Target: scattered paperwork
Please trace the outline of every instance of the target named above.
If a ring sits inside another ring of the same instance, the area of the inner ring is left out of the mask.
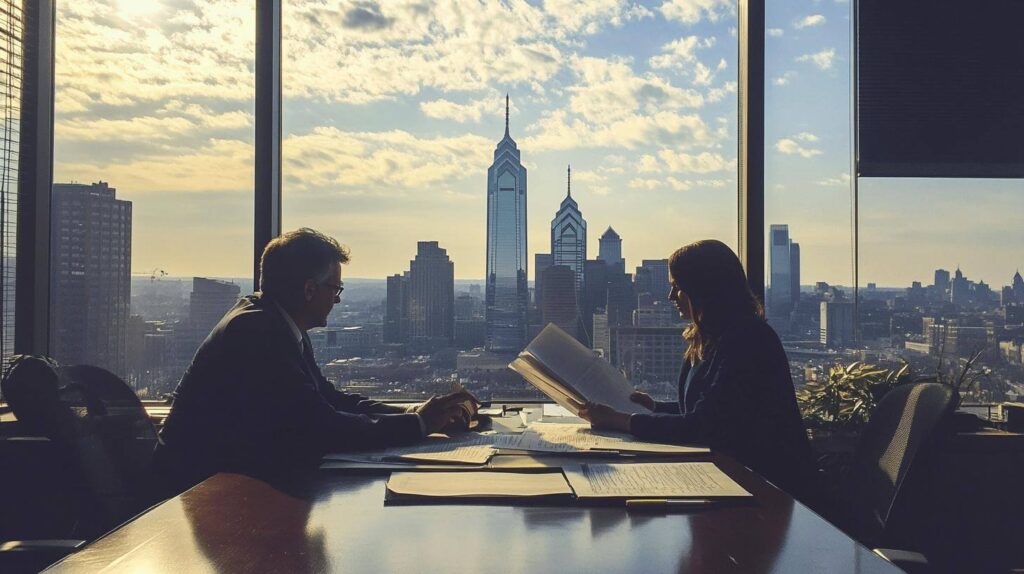
[[[575,414],[559,404],[551,403],[544,403],[542,413],[544,417],[575,417]]]
[[[611,451],[637,453],[668,454],[697,454],[711,452],[705,447],[660,444],[640,441],[627,434],[602,431],[593,431],[588,423],[581,424],[563,423],[539,423],[532,423],[524,433],[498,435],[494,436],[494,446],[503,449],[521,450],[537,452],[573,453],[593,451]]]
[[[396,447],[378,451],[363,451],[327,454],[324,458],[329,461],[343,461],[371,463],[393,461],[411,461],[477,465],[484,465],[496,451],[492,445],[495,435],[484,435],[471,433],[453,437],[443,435],[432,435],[423,442],[412,446]]]
[[[564,467],[564,472],[577,498],[641,498],[646,497],[669,498],[684,498],[747,497],[752,496],[711,462],[689,462],[683,463],[585,464]]]
[[[572,492],[564,476],[560,473],[465,472],[435,472],[431,473],[397,472],[392,474],[387,483],[387,500],[409,497],[445,498],[473,498],[480,499],[561,496],[571,496]]]

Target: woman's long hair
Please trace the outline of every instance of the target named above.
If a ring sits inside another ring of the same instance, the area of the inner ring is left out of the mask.
[[[682,334],[688,345],[684,356],[691,364],[703,359],[731,324],[739,320],[757,317],[764,320],[764,307],[750,289],[740,260],[728,246],[718,240],[701,240],[685,246],[675,251],[669,259],[670,274],[677,287],[689,297],[692,309],[692,323]]]

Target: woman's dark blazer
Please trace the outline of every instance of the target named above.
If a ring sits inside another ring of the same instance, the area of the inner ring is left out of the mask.
[[[796,401],[788,360],[777,335],[760,317],[737,321],[731,325],[701,361],[692,366],[686,361],[679,377],[679,402],[658,402],[654,413],[632,415],[631,432],[639,438],[658,442],[703,444],[733,457],[793,495],[801,497],[808,494],[814,483],[813,457]]]

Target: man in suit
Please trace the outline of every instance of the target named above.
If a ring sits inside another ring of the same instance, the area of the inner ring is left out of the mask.
[[[220,471],[237,472],[269,477],[298,468],[314,468],[325,452],[385,447],[413,443],[463,415],[462,404],[476,400],[464,390],[405,408],[389,405],[335,389],[323,376],[314,359],[307,330],[327,325],[327,317],[343,290],[340,265],[349,261],[348,251],[331,238],[305,227],[282,235],[268,243],[260,260],[260,292],[243,298],[222,319],[202,343],[176,389],[173,406],[161,432],[153,463],[167,493],[177,493]]]

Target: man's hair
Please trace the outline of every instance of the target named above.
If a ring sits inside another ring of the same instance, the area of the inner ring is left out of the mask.
[[[301,305],[305,282],[311,278],[318,283],[326,280],[331,264],[336,262],[343,264],[349,262],[349,251],[334,239],[315,230],[307,228],[301,228],[283,234],[270,241],[263,251],[260,262],[260,291],[274,298],[287,308],[293,308]]]

